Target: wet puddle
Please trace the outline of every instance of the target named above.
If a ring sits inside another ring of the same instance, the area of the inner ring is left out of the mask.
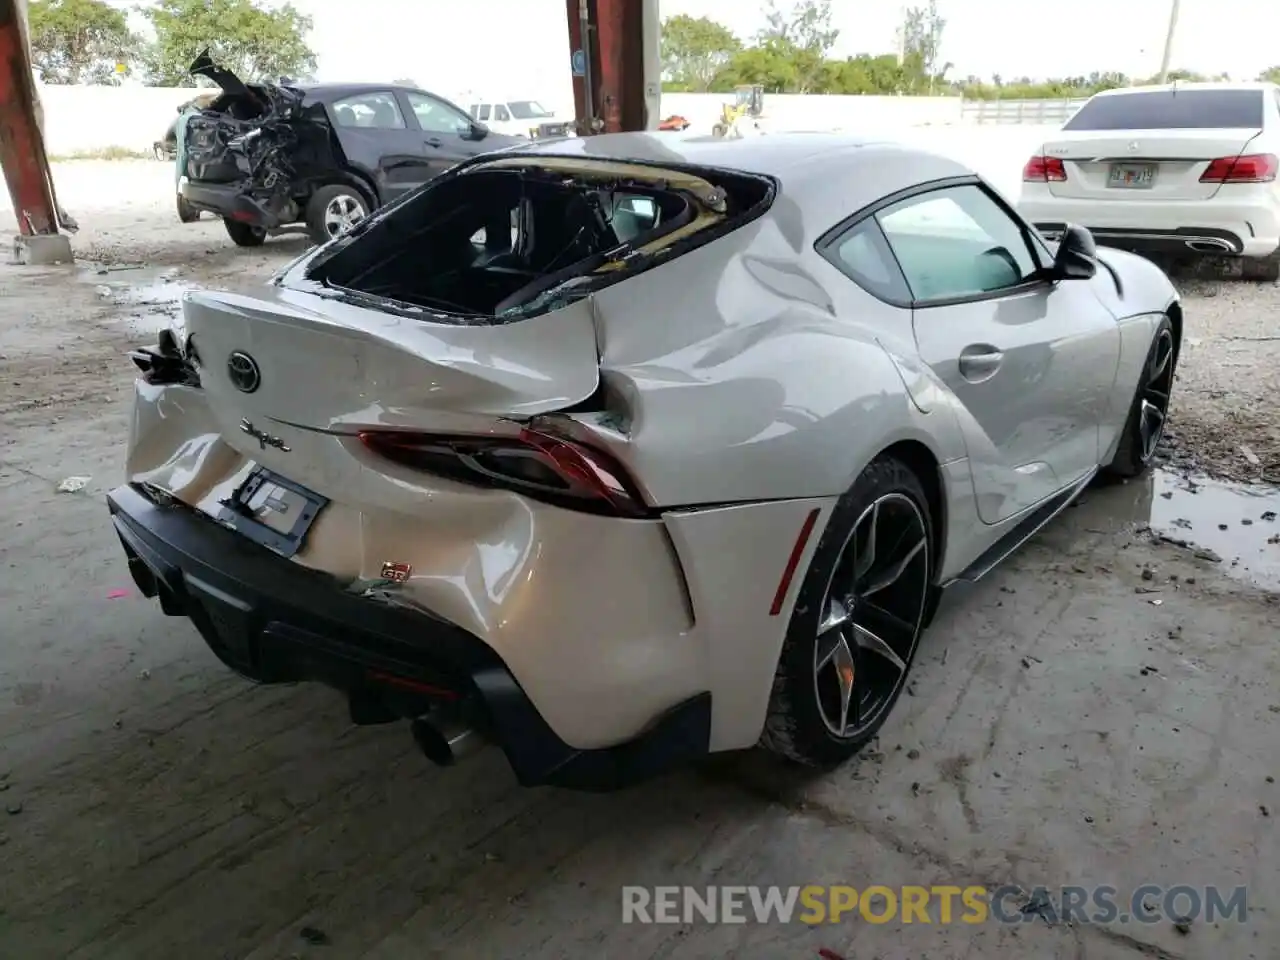
[[[151,334],[181,323],[181,302],[183,295],[194,287],[178,278],[179,268],[122,267],[92,267],[78,272],[78,280],[94,285],[99,296],[106,302],[124,308],[121,315],[137,333]]]
[[[1209,556],[1218,558],[1225,573],[1268,589],[1280,589],[1280,489],[1267,486],[1250,486],[1203,479],[1185,478],[1157,470],[1152,479],[1153,486],[1147,521],[1154,532],[1171,541],[1180,542]]]

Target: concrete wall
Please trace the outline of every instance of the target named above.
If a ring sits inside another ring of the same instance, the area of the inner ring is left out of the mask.
[[[52,156],[71,156],[114,148],[147,151],[163,134],[179,105],[200,92],[193,88],[168,88],[42,85],[39,89],[45,116],[46,149]],[[909,127],[960,122],[962,103],[959,98],[818,96],[778,95],[765,97],[766,114],[776,129],[846,129],[851,131],[871,127]],[[703,94],[667,94],[663,96],[662,115],[682,114],[692,121],[698,130],[709,129],[729,95]],[[571,105],[547,104],[562,109]],[[454,96],[450,91],[441,91],[444,96]]]
[[[180,105],[202,91],[191,88],[161,88],[137,87],[40,85],[39,93],[43,108],[46,152],[54,158],[99,151],[114,147],[148,152],[154,142],[162,137]]]

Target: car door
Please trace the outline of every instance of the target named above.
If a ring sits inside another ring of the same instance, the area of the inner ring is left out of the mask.
[[[482,152],[481,140],[472,139],[473,121],[466,113],[441,99],[420,91],[402,91],[402,96],[410,114],[416,121],[419,131],[419,143],[432,177],[438,176],[459,162]]]
[[[1100,426],[1115,377],[1119,353],[1119,327],[1086,280],[1051,281],[1046,271],[1051,262],[1045,247],[1007,205],[978,180],[951,181],[911,194],[878,210],[874,216],[911,290],[912,322],[919,355],[958,400],[980,514],[987,524],[1005,520],[1084,476],[1097,465],[1100,454]]]
[[[349,163],[374,181],[382,203],[390,201],[422,184],[431,177],[431,167],[424,155],[419,132],[406,120],[405,113],[393,89],[361,92],[335,100],[327,106],[340,145]]]

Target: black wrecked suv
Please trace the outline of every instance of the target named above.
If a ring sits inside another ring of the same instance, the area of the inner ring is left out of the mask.
[[[223,93],[188,121],[185,134],[186,157],[179,181],[179,195],[190,208],[221,217],[232,240],[240,246],[260,246],[271,232],[303,228],[316,244],[340,235],[373,210],[432,179],[464,159],[521,142],[518,138],[493,133],[451,102],[424,90],[392,84],[344,84],[244,83],[231,71],[218,67],[205,52],[191,66],[190,73],[213,80]]]

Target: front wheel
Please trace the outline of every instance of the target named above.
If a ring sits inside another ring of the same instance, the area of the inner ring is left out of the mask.
[[[1165,428],[1175,376],[1177,348],[1170,319],[1165,315],[1158,325],[1144,364],[1137,389],[1114,458],[1103,470],[1110,476],[1123,479],[1137,477],[1150,468]]]
[[[346,233],[369,214],[368,202],[355,189],[344,185],[330,185],[317,190],[308,201],[305,217],[309,236],[313,243],[321,244]]]
[[[224,218],[223,222],[228,235],[237,246],[244,247],[261,247],[265,241],[267,233],[265,228],[245,223],[228,218]]]
[[[882,456],[871,463],[838,502],[815,551],[792,614],[776,674],[761,744],[772,751],[808,765],[827,766],[851,757],[875,736],[902,692],[932,601],[932,521],[924,489],[912,469],[893,456]]]

